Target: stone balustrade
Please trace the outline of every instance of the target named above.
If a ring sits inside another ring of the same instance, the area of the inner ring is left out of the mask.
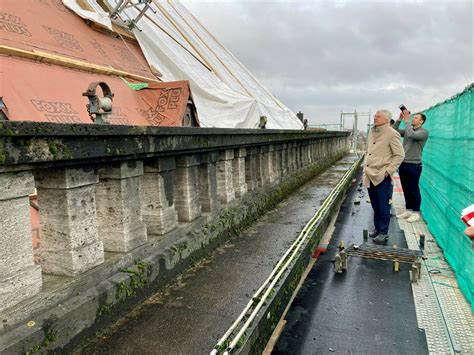
[[[0,312],[40,292],[42,285],[42,274],[62,275],[76,277],[104,263],[104,251],[125,254],[145,243],[150,238],[159,238],[184,224],[189,223],[204,214],[224,208],[234,200],[243,198],[247,193],[272,184],[276,184],[309,165],[318,163],[328,156],[348,150],[347,132],[220,129],[91,125],[69,125],[23,122],[0,122],[0,274]],[[39,209],[41,246],[39,251],[40,265],[34,263],[29,204],[29,196],[36,190]]]

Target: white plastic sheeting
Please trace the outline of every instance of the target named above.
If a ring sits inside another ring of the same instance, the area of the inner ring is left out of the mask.
[[[112,24],[108,14],[97,4],[96,4],[94,0],[85,0],[89,6],[93,11],[86,10],[77,3],[77,0],[64,0],[62,1],[65,6],[73,11],[81,17],[85,19],[91,20],[102,25],[111,30],[112,30]]]
[[[153,0],[151,6],[155,12],[148,10],[138,23],[139,30],[134,28],[134,33],[148,62],[161,72],[163,81],[189,80],[202,127],[257,128],[261,116],[267,116],[267,128],[302,129],[303,125],[296,115],[275,98],[226,48],[217,41],[182,4],[166,1]],[[139,9],[129,8],[124,11],[131,20],[137,16]],[[107,0],[113,8],[116,4],[116,0]]]

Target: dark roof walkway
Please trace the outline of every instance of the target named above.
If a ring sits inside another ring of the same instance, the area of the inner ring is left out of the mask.
[[[287,323],[272,354],[428,354],[425,333],[418,328],[409,273],[410,264],[400,264],[400,272],[393,272],[393,262],[387,261],[349,257],[347,271],[341,274],[335,274],[333,261],[341,239],[345,242],[346,247],[352,243],[359,245],[363,243],[363,231],[371,224],[372,212],[366,189],[353,184],[341,208],[327,253],[321,255],[312,268],[286,316]],[[403,233],[399,228],[396,218],[391,219],[388,245],[395,245],[406,249],[407,245]],[[361,204],[353,204],[356,199]],[[369,237],[368,243],[373,243]]]

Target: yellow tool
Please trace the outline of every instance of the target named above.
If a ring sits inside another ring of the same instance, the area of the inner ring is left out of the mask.
[[[399,262],[396,258],[394,261],[394,266],[393,268],[394,272],[399,272]],[[394,244],[393,247],[395,249],[397,249],[397,245]]]
[[[340,250],[343,250],[345,248],[344,245],[344,241],[342,240],[340,240],[339,247]]]

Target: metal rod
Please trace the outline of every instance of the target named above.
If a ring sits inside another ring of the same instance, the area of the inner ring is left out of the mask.
[[[251,299],[241,314],[215,346],[215,348],[220,346],[227,340],[250,310],[253,306],[253,311],[248,317],[246,321],[235,336],[229,346],[226,350],[225,354],[234,349],[240,338],[241,338],[264,304],[275,284],[286,270],[298,253],[300,248],[310,235],[314,227],[319,221],[322,216],[327,213],[333,200],[340,192],[352,173],[359,165],[363,158],[362,156],[358,161],[354,162],[353,166],[345,173],[340,181],[325,199],[316,213],[304,228],[292,245],[286,252],[274,268],[270,275]],[[218,354],[217,350],[213,349],[210,354]],[[255,306],[255,299],[260,299],[259,303]]]

